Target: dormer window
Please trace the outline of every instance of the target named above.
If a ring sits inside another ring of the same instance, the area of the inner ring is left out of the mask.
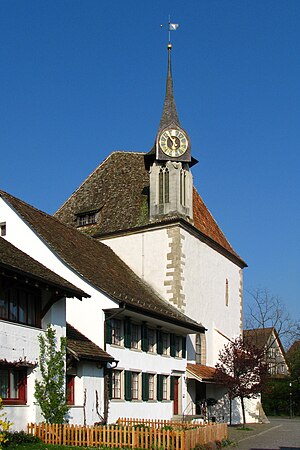
[[[79,227],[91,225],[96,224],[99,214],[100,209],[97,210],[87,211],[78,213],[76,214],[77,226]]]

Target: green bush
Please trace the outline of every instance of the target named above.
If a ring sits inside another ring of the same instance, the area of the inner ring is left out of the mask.
[[[36,443],[41,443],[42,441],[38,437],[31,434],[28,434],[23,431],[18,431],[20,432],[5,432],[5,442],[3,445],[4,448],[12,446],[16,446],[20,444],[29,443],[33,444]]]

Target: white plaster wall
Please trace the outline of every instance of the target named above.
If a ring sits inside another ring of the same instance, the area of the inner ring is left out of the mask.
[[[103,369],[99,368],[99,364],[95,362],[89,362],[85,361],[84,363],[79,363],[76,377],[75,378],[75,405],[70,408],[69,415],[69,423],[74,424],[84,424],[84,409],[85,411],[86,425],[92,425],[100,420],[98,413],[103,416],[104,412],[104,403],[103,394],[104,388]],[[96,394],[96,390],[98,394],[98,404],[97,406]]]
[[[230,339],[239,336],[241,324],[240,283],[240,267],[186,231],[181,227],[182,241],[182,252],[185,256],[183,270],[183,291],[186,303],[185,314],[204,325],[208,330],[206,334],[207,346],[207,357],[206,364],[214,366],[218,359],[219,351],[228,340],[220,334],[218,330]],[[170,251],[169,241],[166,228],[102,240],[109,246],[140,276],[165,298],[168,298],[164,284],[166,277],[167,255]],[[229,305],[225,306],[225,299],[226,279],[228,279],[229,299]]]
[[[136,350],[132,350],[125,348],[112,345],[108,345],[106,350],[120,362],[117,368],[120,370],[131,370],[137,372],[147,372],[155,374],[173,375],[181,377],[179,392],[179,402],[183,411],[186,407],[187,395],[185,380],[186,359],[148,353]],[[146,402],[135,400],[129,402],[124,400],[111,400],[109,408],[109,422],[113,423],[120,417],[152,418],[163,419],[171,419],[173,416],[173,401],[152,401]]]
[[[158,293],[165,298],[167,297],[167,289],[164,284],[166,274],[167,254],[170,251],[168,238],[166,229],[154,230],[118,237],[111,239],[104,239],[100,240],[107,245],[140,277],[153,286]]]
[[[9,362],[26,361],[33,364],[37,364],[40,352],[39,347],[38,336],[44,333],[44,329],[42,329],[0,320],[0,359]],[[40,373],[38,367],[27,369],[27,405],[5,405],[4,410],[7,414],[7,419],[13,423],[12,430],[26,430],[27,423],[34,422],[38,422],[42,420],[40,409],[36,404],[34,395],[35,389],[35,380],[40,378]],[[42,325],[45,329],[49,323],[55,328],[57,338],[64,337],[66,332],[65,325],[65,300],[61,299],[51,307],[44,318]]]

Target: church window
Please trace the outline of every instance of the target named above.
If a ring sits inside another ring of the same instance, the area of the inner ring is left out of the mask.
[[[182,206],[186,206],[186,172],[183,170],[181,170],[180,175],[180,203]]]
[[[229,304],[229,283],[228,279],[226,279],[225,288],[225,303],[227,307]]]
[[[0,364],[0,396],[3,400],[3,404],[26,404],[26,386],[27,374],[26,369],[22,368],[17,368]]]
[[[161,168],[159,174],[159,204],[169,203],[169,172],[167,168]]]
[[[206,343],[205,334],[203,333],[198,333],[197,335],[196,333],[195,344],[195,360],[196,364],[200,364],[205,365],[206,363]]]
[[[2,223],[0,223],[0,236],[5,236],[6,234],[6,223],[4,222]]]

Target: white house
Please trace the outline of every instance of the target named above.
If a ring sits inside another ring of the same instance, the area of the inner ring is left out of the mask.
[[[160,297],[150,286],[145,283],[107,246],[4,192],[0,192],[0,220],[5,226],[5,238],[26,253],[88,294],[88,298],[78,299],[67,299],[66,317],[69,325],[68,356],[67,371],[71,408],[69,418],[70,423],[84,423],[92,424],[103,420],[113,422],[119,417],[128,415],[159,418],[168,418],[185,411],[187,398],[185,378],[186,358],[186,336],[191,333],[204,333],[204,327],[188,317]],[[105,353],[100,362],[97,357],[103,347]],[[86,353],[85,345],[88,339],[91,353]],[[93,343],[99,350],[91,348]]]
[[[8,420],[13,423],[14,429],[20,429],[25,428],[28,422],[40,421],[41,415],[34,398],[34,383],[40,376],[38,368],[39,349],[38,336],[47,328],[48,323],[55,329],[57,338],[66,337],[66,298],[75,296],[79,301],[86,294],[22,252],[4,239],[0,238],[0,377],[0,394]]]

